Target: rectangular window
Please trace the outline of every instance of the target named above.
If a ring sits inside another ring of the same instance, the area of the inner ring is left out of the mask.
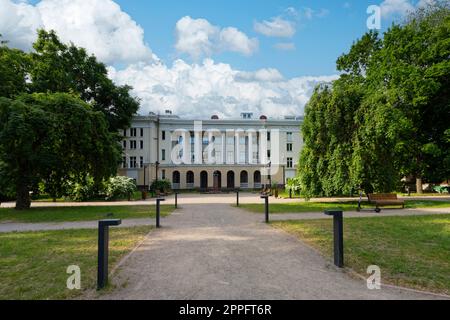
[[[234,155],[233,151],[228,151],[227,156],[227,162],[230,163],[234,163]]]
[[[140,140],[140,148],[141,150],[144,149],[144,141],[142,140]]]
[[[287,132],[287,141],[289,142],[293,142],[293,133],[291,132]]]
[[[137,129],[135,128],[131,128],[133,129],[129,129],[131,130],[130,135],[132,137],[136,137],[137,133]]]
[[[289,158],[288,156],[287,161],[287,168],[293,168],[293,158]]]
[[[287,150],[288,152],[292,152],[293,148],[293,144],[292,143],[288,143],[287,146]]]
[[[270,159],[271,157],[271,150],[267,150],[267,158]]]
[[[130,157],[130,168],[136,168],[137,166],[136,157]]]
[[[239,155],[240,163],[245,163],[246,161],[246,152],[244,151],[240,151],[240,157]]]
[[[140,130],[140,137],[143,137],[144,135],[144,130],[142,127]]]
[[[144,159],[141,155],[140,160],[140,168],[143,168],[144,166]]]
[[[166,138],[166,131],[162,131],[162,140],[165,140]]]
[[[127,130],[126,128],[123,132],[123,136],[126,137],[127,135]]]
[[[122,159],[122,168],[127,168],[127,159],[125,155]]]
[[[227,137],[227,144],[232,145],[234,144],[234,137]]]
[[[123,142],[123,149],[126,149],[127,147],[127,142],[125,139]]]
[[[162,180],[165,180],[166,178],[166,170],[162,170]]]
[[[216,151],[214,150],[215,155],[213,155],[215,158],[216,162],[221,162],[222,160],[222,153],[220,151]]]
[[[162,149],[162,161],[165,161],[166,159],[166,150],[164,149]]]
[[[239,139],[241,145],[245,145],[246,143],[246,137],[245,136],[241,136]]]
[[[258,163],[259,159],[259,153],[257,152],[253,152],[253,162],[254,162]]]
[[[136,140],[131,140],[130,143],[130,149],[132,149],[132,150],[137,148],[137,145]]]
[[[271,139],[271,133],[269,130],[267,133],[267,141],[270,141]]]

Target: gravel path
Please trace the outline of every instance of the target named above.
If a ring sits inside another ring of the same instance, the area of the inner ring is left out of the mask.
[[[317,252],[288,234],[262,223],[262,215],[254,214],[224,204],[206,205],[182,205],[184,207],[162,221],[163,228],[152,232],[127,260],[123,261],[121,266],[110,280],[118,286],[114,291],[97,296],[94,292],[90,298],[111,299],[282,299],[436,299],[436,296],[388,287],[373,291],[366,288],[365,281],[351,277],[333,266]]]
[[[236,203],[236,193],[220,194],[210,194],[186,193],[179,195],[179,202],[185,204],[232,204]],[[109,206],[144,205],[155,202],[155,199],[149,199],[145,201],[123,201],[107,202],[103,201],[85,202],[32,202],[32,207],[60,207],[71,206],[75,207],[84,206]],[[257,203],[262,203],[259,193],[241,192],[240,195],[240,203],[244,204]],[[412,200],[425,200],[450,201],[450,196],[440,196],[436,197],[426,196],[417,196],[413,197],[403,197],[403,199]],[[334,198],[313,198],[309,200],[312,202],[324,202],[347,201],[358,201],[359,198],[342,198],[336,197]],[[293,203],[304,202],[304,199],[287,199],[277,198],[270,197],[270,203]],[[16,204],[13,202],[7,202],[3,203],[0,203],[0,208],[13,208]],[[163,204],[174,204],[174,196],[172,195],[167,197],[167,201]]]
[[[79,222],[72,222],[50,223],[0,223],[0,233],[15,232],[42,231],[57,230],[80,229],[98,229],[98,221],[81,221]],[[149,219],[130,219],[122,220],[122,224],[118,227],[122,228],[126,227],[130,227],[151,225],[155,225],[155,219]]]

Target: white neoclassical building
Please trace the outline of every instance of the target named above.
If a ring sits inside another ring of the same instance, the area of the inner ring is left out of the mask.
[[[206,190],[237,189],[258,189],[275,183],[281,185],[285,184],[286,180],[296,175],[296,169],[302,142],[300,128],[303,118],[294,116],[281,119],[269,119],[264,116],[254,118],[252,113],[242,113],[240,119],[220,119],[216,115],[207,120],[191,120],[183,119],[167,111],[163,116],[151,113],[147,116],[135,116],[129,129],[122,131],[123,160],[118,173],[135,179],[139,186],[149,186],[154,179],[165,179],[171,181],[173,189],[199,189]]]

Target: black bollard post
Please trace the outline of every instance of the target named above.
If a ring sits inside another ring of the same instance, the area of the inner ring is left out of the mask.
[[[333,216],[333,220],[334,242],[334,263],[337,267],[342,268],[344,267],[344,259],[343,236],[343,214],[342,210],[335,209],[337,210],[326,210],[325,213],[327,215]]]
[[[165,199],[163,198],[157,198],[156,201],[156,227],[159,228],[161,227],[160,222],[160,203],[161,201],[165,201]]]
[[[98,291],[103,288],[107,285],[108,281],[108,264],[109,230],[109,226],[117,226],[121,224],[121,219],[111,219],[109,220],[100,220],[98,227],[98,263],[97,286]]]
[[[176,210],[178,207],[178,200],[177,202],[178,198],[177,200],[178,196],[178,193],[175,193],[175,206]]]
[[[292,199],[292,189],[289,189],[289,198]]]
[[[265,223],[269,223],[269,197],[268,195],[264,195],[260,197],[265,200]]]
[[[238,208],[239,206],[239,190],[236,190],[236,204]]]

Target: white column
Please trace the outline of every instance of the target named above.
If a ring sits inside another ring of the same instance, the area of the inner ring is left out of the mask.
[[[253,133],[252,131],[248,131],[247,133],[248,137],[248,154],[249,164],[253,164],[254,163],[253,158]]]
[[[241,164],[240,157],[240,131],[237,130],[235,134],[235,159],[237,164]]]
[[[203,161],[202,158],[202,122],[200,121],[195,121],[194,124],[194,148],[195,160],[195,164],[199,164],[201,165]]]
[[[226,138],[226,132],[221,132],[222,144],[222,155],[221,164],[227,163],[226,162],[226,150],[227,152],[226,143],[227,143]]]

